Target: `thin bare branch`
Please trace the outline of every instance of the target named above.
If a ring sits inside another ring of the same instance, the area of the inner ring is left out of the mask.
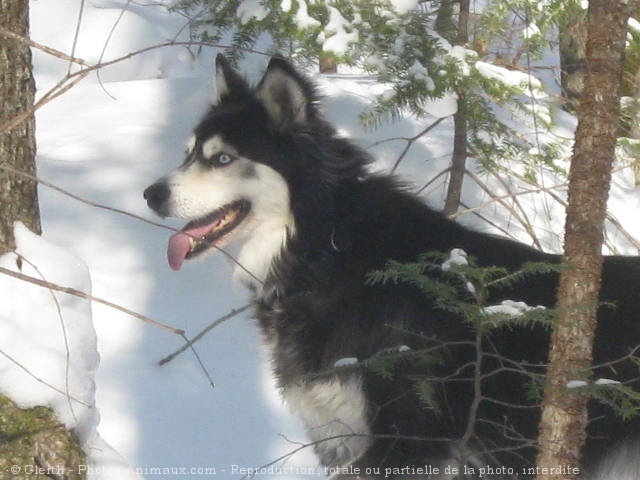
[[[114,303],[92,295],[74,288],[62,286],[11,270],[4,267],[0,267],[0,273],[7,275],[38,286],[52,290],[61,292],[98,303],[120,311],[144,322],[177,335],[184,336],[184,330],[175,328],[164,324],[131,310]]]
[[[253,304],[246,304],[244,306],[234,309],[229,313],[217,319],[191,339],[185,337],[186,343],[176,351],[160,360],[158,364],[160,367],[171,361],[186,350],[192,348],[193,344],[202,338],[210,331],[216,327],[250,308]]]
[[[184,333],[179,334],[187,343],[187,348],[189,348],[193,354],[200,367],[208,381],[210,386],[213,388],[215,387],[214,381],[209,373],[202,360],[192,343],[188,343],[190,342]]]
[[[116,29],[131,4],[131,0],[127,0],[125,4],[121,9],[118,17],[112,26],[103,45],[102,50],[98,59],[98,63],[101,64],[109,44]],[[96,72],[99,84],[105,94],[111,98],[115,100],[116,98],[108,92],[102,80],[101,75],[101,71],[99,68]]]
[[[13,32],[1,26],[0,27],[0,35],[23,43],[43,52],[61,59],[87,67],[92,65],[80,58],[69,55],[61,51],[29,39]]]
[[[526,217],[523,217],[514,207],[504,200],[500,200],[496,200],[517,220],[530,235],[535,245],[539,248],[541,248],[540,243],[532,229],[531,224]],[[468,170],[464,172],[484,191],[491,197],[496,197],[492,191],[479,177]]]
[[[35,380],[40,383],[68,398],[88,408],[92,406],[70,395],[69,393],[62,390],[47,382],[35,375],[31,372],[23,365],[11,356],[4,351],[0,350],[0,354],[27,374]]]
[[[76,85],[86,77],[92,71],[89,69],[80,70],[80,73],[66,77],[57,84],[38,100],[34,105],[6,122],[0,126],[0,133],[5,133],[11,130],[21,124],[43,106],[65,93]]]
[[[81,0],[74,34],[72,46],[71,55],[73,57],[75,53],[79,36],[85,4],[85,0]],[[68,67],[67,76],[71,74],[72,67],[74,62],[70,61]]]
[[[108,211],[134,219],[148,224],[157,227],[174,232],[178,232],[180,230],[158,222],[153,221],[127,211],[94,202],[73,193],[41,178],[15,168],[0,159],[0,168],[10,172],[11,173],[36,182],[83,204]]]
[[[179,229],[160,223],[156,222],[120,209],[93,202],[70,192],[49,182],[45,181],[38,177],[14,168],[0,158],[0,169],[4,169],[12,173],[37,182],[75,200],[93,207],[98,208],[129,217],[134,219],[175,233],[180,232]],[[262,285],[264,281],[259,278],[243,265],[231,254],[224,249],[214,244],[213,247],[225,256],[229,260],[240,268],[258,283]]]
[[[53,291],[49,290],[53,301],[55,305],[62,332],[65,350],[65,390],[69,409],[76,423],[78,422],[71,400],[70,389],[70,374],[71,358],[70,349],[66,326],[60,303],[57,297]],[[47,281],[41,270],[32,262],[24,256],[14,252],[24,262],[31,266],[36,272],[42,280]],[[1,246],[8,251],[12,250],[6,245],[2,244]]]
[[[391,141],[398,141],[402,140],[407,142],[405,146],[390,170],[391,175],[395,172],[415,141],[416,141],[440,124],[440,123],[448,117],[441,117],[428,126],[417,134],[412,137],[395,137],[386,139],[373,143],[366,148],[369,149],[384,143]]]

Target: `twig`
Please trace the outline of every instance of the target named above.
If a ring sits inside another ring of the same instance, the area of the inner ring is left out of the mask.
[[[532,223],[529,218],[526,211],[522,206],[517,196],[512,194],[511,199],[514,205],[514,209],[519,210],[521,214],[523,226],[527,232],[532,238],[535,245],[538,249],[542,250],[542,246],[539,240],[533,227]],[[513,193],[510,187],[507,183],[504,178],[499,175],[495,172],[491,171],[491,173],[494,177],[509,193]]]
[[[497,199],[497,202],[503,206],[523,227],[531,236],[534,243],[538,248],[541,248],[538,240],[531,228],[531,226],[527,219],[522,217],[514,207],[504,200]],[[468,170],[464,172],[484,191],[493,198],[496,198],[494,194],[488,186],[476,175]]]
[[[165,357],[158,362],[158,366],[162,366],[169,362],[189,348],[193,348],[193,344],[205,336],[208,332],[222,323],[230,319],[243,312],[252,306],[252,304],[247,304],[243,306],[233,310],[229,313],[217,319],[200,332],[190,340],[183,336],[186,342],[183,346],[171,354]]]
[[[78,63],[85,67],[73,73],[68,74],[45,94],[39,101],[22,113],[17,115],[12,119],[0,126],[0,133],[3,133],[14,128],[32,115],[40,108],[55,98],[61,95],[77,84],[92,72],[103,68],[129,59],[135,56],[157,49],[173,46],[192,46],[196,45],[223,48],[226,46],[208,42],[178,41],[169,41],[149,46],[132,52],[112,60],[91,65],[83,60],[75,58],[57,50],[32,41],[26,38],[0,27],[0,36],[5,36],[29,45],[51,55],[74,63]],[[269,54],[264,52],[252,49],[243,49],[248,52],[268,56]]]
[[[112,26],[103,45],[102,50],[98,59],[98,64],[102,63],[102,61],[107,50],[108,46],[117,27],[121,21],[125,13],[126,13],[131,2],[131,0],[127,0],[125,5],[122,8],[120,12],[118,17]],[[101,75],[101,70],[97,70],[96,73],[99,84],[104,93],[114,100],[116,100],[116,98],[108,92],[102,80]]]
[[[5,162],[4,159],[0,158],[0,169],[4,169],[15,174],[31,180],[48,187],[62,194],[87,205],[98,208],[129,217],[160,228],[176,233],[181,231],[179,229],[147,219],[138,215],[116,208],[93,202],[70,192],[29,173],[16,169]],[[255,280],[261,286],[264,282],[242,264],[231,254],[221,247],[214,245],[212,246],[221,253],[228,259]]]
[[[80,58],[69,55],[61,51],[34,41],[9,30],[1,26],[0,27],[0,35],[15,40],[51,55],[70,62],[79,64],[83,66],[89,67],[92,65]]]
[[[434,176],[421,187],[419,188],[415,191],[416,195],[420,195],[421,194],[432,185],[440,178],[446,175],[450,172],[451,168],[452,167],[447,167],[447,168],[443,170],[436,175]]]
[[[634,247],[640,251],[640,241],[633,237],[610,212],[607,211],[606,218]],[[565,199],[553,192],[552,190],[566,187],[567,182],[551,187],[542,187],[542,191],[550,196],[564,208],[568,205]],[[517,172],[504,166],[499,166],[499,168],[509,175],[514,177],[521,181],[534,186],[538,185]]]
[[[460,442],[460,448],[465,462],[469,455],[468,448],[472,438],[475,433],[478,416],[479,406],[483,399],[482,390],[482,375],[483,353],[482,347],[483,335],[483,330],[479,321],[476,326],[475,343],[476,357],[473,363],[474,368],[473,383],[474,394],[472,402],[469,409],[469,414],[465,431]]]
[[[513,233],[508,231],[508,230],[500,225],[496,222],[476,211],[472,211],[472,214],[479,218],[484,223],[494,228],[508,238],[514,238]],[[465,203],[461,201],[461,206],[470,211],[471,207]]]
[[[47,289],[58,291],[81,298],[99,303],[115,309],[127,314],[144,322],[165,330],[177,335],[184,336],[184,330],[175,328],[159,322],[134,311],[79,290],[69,287],[65,287],[33,277],[17,272],[11,270],[0,266],[0,272],[7,275]]]
[[[161,323],[150,318],[121,306],[70,287],[65,287],[42,280],[2,267],[0,267],[0,273],[5,274],[50,290],[49,292],[58,291],[102,304],[118,310],[142,321],[180,336],[187,342],[185,349],[189,348],[192,352],[211,387],[215,386],[214,382],[200,356],[193,346],[193,341],[189,341],[185,334],[184,330],[175,328]],[[30,375],[37,379],[36,377],[25,369]],[[68,398],[73,398],[69,394]],[[72,414],[75,415],[72,409]],[[13,362],[19,365],[17,362]]]
[[[67,392],[65,392],[51,384],[38,377],[32,373],[23,365],[4,351],[0,350],[0,355],[4,356],[8,360],[26,373],[31,377],[40,383],[46,386],[68,398],[88,408],[92,406],[72,396]]]
[[[79,196],[58,186],[29,173],[17,169],[10,165],[0,158],[0,168],[22,177],[38,183],[73,199],[89,206],[101,209],[129,217],[141,221],[150,225],[174,232],[174,233],[180,230],[158,222],[156,222],[145,218],[127,211],[94,202],[85,198]]]
[[[51,297],[55,305],[62,332],[65,350],[65,388],[69,410],[76,423],[78,422],[71,400],[70,389],[70,368],[71,358],[70,349],[66,326],[60,303],[58,299],[52,290],[50,290]],[[38,266],[22,255],[16,252],[14,252],[21,260],[32,267],[44,282],[46,279],[44,275],[38,267]],[[11,250],[8,245],[0,244],[4,248],[9,251]]]
[[[550,187],[545,187],[541,186],[537,188],[527,189],[517,192],[513,192],[500,196],[492,196],[491,199],[483,203],[473,207],[458,211],[451,215],[450,218],[456,218],[463,215],[481,210],[495,203],[519,196],[542,193],[547,193],[553,189],[565,188],[567,183],[563,183]]]
[[[71,54],[72,58],[75,54],[81,26],[85,3],[85,0],[81,0],[74,35],[72,46]],[[71,71],[73,63],[74,62],[70,61],[68,67],[67,76],[71,75]]]
[[[89,69],[85,69],[76,74],[66,77],[58,83],[29,108],[14,117],[0,126],[0,133],[6,133],[22,123],[40,108],[56,98],[67,92],[85,78],[92,71]]]
[[[385,142],[396,140],[403,140],[407,142],[407,143],[398,157],[390,171],[391,174],[395,173],[400,164],[410,149],[414,142],[429,132],[441,123],[446,117],[441,117],[428,126],[417,134],[412,137],[397,137],[391,138],[376,142],[368,146],[367,149],[369,149],[373,147],[381,144]]]
[[[239,480],[247,479],[267,468],[292,457],[302,450],[316,446],[326,442],[357,437],[363,437],[373,439],[403,440],[430,443],[447,443],[454,444],[456,439],[444,437],[430,437],[394,434],[379,434],[357,433],[348,433],[344,434],[337,434],[306,443],[294,442],[286,438],[284,440],[299,446],[278,457],[273,460],[258,467],[246,469],[249,473]]]
[[[204,364],[200,356],[191,343],[187,345],[193,354],[200,367],[208,381],[211,387],[214,388],[215,386],[214,382],[212,378]],[[184,333],[179,335],[187,342],[189,342],[188,339]]]

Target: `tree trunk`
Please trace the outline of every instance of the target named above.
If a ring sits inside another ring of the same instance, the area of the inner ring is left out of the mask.
[[[14,480],[50,480],[55,477],[73,480],[85,478],[77,473],[77,465],[85,463],[84,456],[74,436],[61,425],[49,409],[42,407],[23,410],[18,408],[5,396],[0,395],[0,478],[10,478]],[[0,132],[0,254],[14,249],[13,224],[18,219],[34,232],[40,233],[40,224],[36,183],[15,175],[2,168],[2,163],[35,176],[35,120],[31,115],[28,119],[9,130]],[[33,106],[35,87],[32,74],[30,50],[26,44],[4,37],[0,41],[0,126]],[[0,0],[0,26],[28,39],[28,0]]]
[[[459,97],[458,102],[458,109],[454,115],[454,141],[451,165],[449,172],[449,180],[443,213],[447,216],[451,216],[457,212],[460,205],[466,165],[467,153],[467,121],[464,111],[464,102]]]
[[[319,72],[323,74],[332,74],[337,73],[337,63],[335,58],[332,54],[327,52],[323,52],[319,58]]]
[[[634,105],[631,110],[622,115],[621,124],[621,136],[627,136],[636,140],[640,140],[640,51],[636,48],[628,48],[624,68],[622,90],[621,95],[634,98]],[[640,187],[640,156],[634,155],[632,166],[636,188]],[[632,4],[631,17],[636,19],[640,17],[640,4],[636,2]]]
[[[35,86],[31,70],[31,53],[29,47],[13,39],[3,38],[0,44],[0,126],[18,114],[24,112],[33,105]],[[14,249],[13,231],[13,222],[19,220],[36,233],[40,233],[40,225],[36,183],[10,173],[0,168],[0,253]],[[9,131],[0,132],[0,165],[4,163],[29,174],[35,175],[35,120],[32,116]],[[0,0],[0,25],[24,37],[28,37],[28,0]]]
[[[587,397],[566,388],[570,380],[588,380],[588,370],[591,364],[602,263],[603,230],[617,133],[621,76],[629,8],[625,1],[591,0],[588,13],[587,72],[581,99],[573,156],[569,176],[569,191],[566,223],[564,264],[569,266],[560,276],[557,306],[561,316],[553,331],[549,366],[540,427],[538,466],[544,468],[573,467],[578,469],[585,438]],[[559,474],[537,476],[541,480],[578,478]]]
[[[587,33],[586,14],[577,1],[572,1],[567,4],[565,16],[559,27],[561,83],[563,108],[570,113],[577,113],[581,93],[583,89],[585,72],[586,38]]]
[[[465,105],[465,93],[462,88],[458,93],[458,108],[454,116],[454,141],[448,186],[443,213],[448,216],[452,215],[457,212],[460,205],[467,158],[468,154],[467,119]],[[459,45],[464,45],[468,42],[469,0],[460,0],[460,8],[456,43]]]

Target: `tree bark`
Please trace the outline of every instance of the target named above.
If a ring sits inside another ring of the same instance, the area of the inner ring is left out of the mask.
[[[61,425],[52,411],[47,408],[39,407],[21,410],[6,397],[0,394],[0,478],[10,478],[14,480],[50,480],[54,477],[75,480],[85,477],[77,473],[77,465],[86,463],[76,438]],[[20,220],[35,233],[40,233],[40,222],[36,183],[2,169],[2,163],[35,176],[35,155],[36,151],[35,132],[35,121],[33,115],[8,131],[0,131],[0,254],[14,249],[13,222]],[[0,126],[33,106],[35,88],[31,63],[31,52],[26,44],[4,36],[0,41]],[[28,39],[29,0],[0,0],[0,26]]]
[[[0,41],[0,126],[33,105],[35,90],[35,85],[32,73],[30,48],[25,44],[6,37]],[[36,182],[25,179],[0,168],[0,253],[14,249],[13,228],[14,221],[19,220],[35,233],[40,233],[40,224]],[[5,162],[15,168],[35,176],[35,120],[32,116],[9,131],[0,132],[0,165]],[[28,37],[28,0],[0,0],[0,25],[24,37]]]
[[[466,166],[467,153],[467,120],[464,111],[464,102],[460,97],[458,100],[458,109],[454,115],[454,141],[451,165],[449,172],[449,179],[443,212],[447,217],[455,214],[460,206]]]
[[[562,99],[563,108],[570,113],[576,113],[580,102],[580,97],[584,86],[587,26],[586,21],[586,14],[577,1],[572,1],[567,4],[565,17],[559,27],[559,44]]]
[[[622,89],[621,96],[633,97],[635,105],[626,115],[623,114],[621,121],[621,136],[627,136],[636,140],[640,140],[640,51],[636,48],[628,48],[624,68]],[[632,169],[634,174],[635,188],[640,187],[640,158],[635,154],[632,163]],[[640,17],[640,4],[636,2],[632,4],[631,17],[636,19]]]
[[[569,176],[569,190],[565,232],[564,264],[569,267],[560,275],[557,307],[561,316],[552,334],[550,356],[540,429],[538,466],[544,468],[572,467],[579,468],[582,448],[584,444],[587,418],[586,405],[589,398],[566,388],[570,380],[588,380],[588,372],[592,359],[592,345],[595,332],[602,263],[603,230],[617,134],[621,78],[629,9],[627,2],[606,0],[590,0],[588,13],[587,70],[580,104],[574,150]],[[577,475],[538,475],[539,480],[577,478]]]
[[[452,215],[457,212],[460,205],[467,158],[468,154],[468,139],[467,116],[465,106],[465,92],[462,90],[458,92],[458,108],[454,116],[454,141],[449,180],[443,213],[448,216]],[[469,11],[470,5],[469,0],[460,0],[460,7],[456,41],[457,45],[464,45],[469,42],[468,31]]]
[[[335,58],[331,53],[323,52],[319,58],[319,72],[322,74],[332,74],[337,73],[337,63]]]

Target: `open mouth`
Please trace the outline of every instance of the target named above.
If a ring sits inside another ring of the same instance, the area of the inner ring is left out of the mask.
[[[225,237],[235,229],[246,217],[250,210],[250,203],[245,200],[239,200],[226,205],[206,216],[189,223],[180,231],[172,236],[169,240],[167,254],[170,267],[174,270],[179,270],[185,259],[189,259],[214,247]]]

